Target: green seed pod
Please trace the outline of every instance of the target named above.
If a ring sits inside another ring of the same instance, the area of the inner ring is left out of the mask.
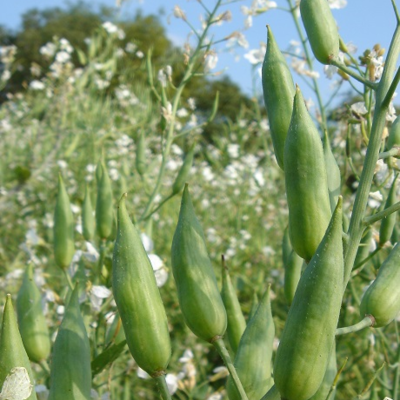
[[[274,367],[274,380],[283,400],[307,400],[317,392],[323,380],[335,339],[335,333],[338,321],[341,305],[343,290],[344,268],[342,238],[342,198],[339,196],[339,201],[323,239],[316,252],[300,279],[280,340],[280,344],[277,351]]]
[[[393,232],[390,240],[392,244],[393,245],[398,242],[399,242],[400,238],[400,234],[399,229],[397,225],[395,225],[393,229]]]
[[[279,49],[270,27],[268,27],[268,34],[267,49],[262,68],[262,79],[264,99],[269,121],[273,145],[277,161],[280,167],[284,170],[284,146],[286,137],[288,130],[293,107],[293,98],[295,94],[295,88],[291,74],[285,58]]]
[[[269,293],[271,292],[269,287],[261,300],[256,313],[248,324],[242,336],[234,362],[235,368],[242,383],[249,400],[259,400],[273,384],[272,375],[272,358],[273,344],[275,333],[275,328],[272,316]],[[227,392],[230,400],[241,400],[241,397],[234,384],[230,376],[228,377],[227,384]]]
[[[66,269],[70,264],[75,251],[74,244],[74,223],[69,198],[64,185],[61,175],[59,175],[58,188],[58,192],[54,217],[54,251],[56,264],[62,269]]]
[[[382,246],[388,241],[389,241],[392,235],[395,224],[396,226],[397,213],[397,211],[382,219],[380,228],[379,241],[379,245]],[[385,204],[385,209],[395,204],[397,199],[396,188],[397,190],[397,175],[395,180],[394,179],[393,183],[389,192],[388,197]]]
[[[42,308],[42,297],[40,291],[35,282],[33,276],[33,269],[32,264],[28,264],[24,276],[22,285],[18,293],[17,300],[17,311],[20,333],[29,359],[37,363],[47,359],[50,353],[51,346],[49,332]]]
[[[284,157],[285,161],[285,178],[287,198],[289,213],[289,225],[290,241],[295,252],[307,261],[311,259],[323,237],[330,220],[331,212],[328,185],[322,143],[318,132],[308,112],[299,88],[297,88],[294,103],[293,112],[285,145]]]
[[[131,221],[127,212],[125,204],[126,193],[120,200],[118,210],[118,231],[113,254],[113,274],[112,279],[114,296],[122,322],[127,342],[131,353],[137,364],[151,376],[163,374],[168,365],[171,353],[170,339],[166,314],[156,282],[151,264],[136,228]]]
[[[358,248],[354,264],[354,268],[356,268],[362,260],[363,261],[369,255],[372,236],[373,236],[373,230],[368,228],[363,234],[360,244]]]
[[[380,268],[376,279],[363,295],[360,307],[360,312],[361,316],[372,315],[375,320],[374,327],[382,327],[390,323],[398,314],[400,310],[400,291],[398,290],[400,286],[400,243],[398,243],[391,251],[389,255]]]
[[[279,392],[275,385],[273,385],[267,393],[263,396],[261,400],[281,400],[281,397]]]
[[[103,163],[101,166],[101,177],[98,183],[97,190],[96,215],[96,223],[97,231],[101,239],[107,239],[110,235],[112,230],[112,226],[114,218],[113,203],[113,198],[111,182],[105,165]]]
[[[321,385],[318,390],[309,400],[326,400],[329,392],[331,388],[337,373],[336,354],[336,345],[334,347],[329,358],[329,362]],[[329,400],[333,400],[335,395],[336,390],[333,390]]]
[[[286,300],[290,306],[291,305],[300,279],[303,263],[303,259],[297,255],[296,251],[292,251],[289,257],[288,261],[286,265],[284,265],[285,270],[284,281],[284,292]]]
[[[223,261],[222,279],[223,277],[221,295],[227,314],[227,330],[226,332],[230,347],[234,354],[236,352],[241,338],[246,326],[246,322],[242,312],[241,307],[236,294],[236,291],[231,281],[228,270]]]
[[[97,164],[95,173],[97,185],[99,185],[102,175],[103,169],[102,164],[103,166],[103,155],[104,157],[103,153],[102,156],[98,163]]]
[[[91,354],[89,341],[80,309],[79,302],[79,290],[77,285],[72,293],[68,304],[54,344],[52,358],[50,382],[50,390],[48,400],[90,400],[92,379],[91,368]]]
[[[227,325],[227,315],[218,287],[215,275],[206,248],[203,230],[195,214],[187,185],[185,185],[177,227],[173,239],[171,252],[173,273],[177,287],[180,306],[187,325],[196,335],[204,340],[211,342],[224,335]]]
[[[194,144],[186,155],[184,161],[174,182],[172,188],[172,192],[174,195],[179,193],[183,188],[186,182],[193,164],[194,152],[194,146],[195,148]]]
[[[34,379],[29,359],[24,347],[18,328],[17,320],[15,314],[12,304],[11,295],[7,295],[1,328],[0,343],[0,391],[4,388],[4,384],[8,377],[17,371],[13,368],[24,368],[29,376],[32,391],[27,400],[38,400],[34,388]],[[29,394],[29,384],[27,388]],[[5,399],[9,399],[8,395]]]
[[[335,209],[340,192],[341,188],[341,177],[340,170],[331,149],[328,136],[325,130],[323,143],[324,157],[327,174],[327,179],[331,208],[332,212]]]
[[[329,6],[328,1],[324,0],[301,0],[300,7],[301,16],[313,53],[317,60],[324,64],[329,64],[331,60],[337,58],[339,51],[339,36],[336,23]]]
[[[143,133],[144,132],[139,132],[137,137],[136,148],[136,168],[139,174],[142,176],[145,174],[147,168],[146,159],[146,144],[145,137]]]
[[[393,123],[389,131],[389,134],[387,142],[387,149],[389,150],[393,148],[395,146],[400,146],[400,119],[398,116],[395,121]]]
[[[293,250],[292,246],[290,242],[289,229],[289,227],[286,227],[284,231],[284,233],[282,241],[282,255],[283,265],[285,266],[288,262],[290,256]]]
[[[93,210],[89,185],[87,183],[85,190],[85,195],[82,207],[82,229],[85,240],[90,241],[93,239],[95,231],[95,221],[93,213]]]
[[[256,292],[254,292],[250,311],[248,316],[248,320],[247,321],[249,322],[255,314],[258,308],[259,302],[258,297]]]

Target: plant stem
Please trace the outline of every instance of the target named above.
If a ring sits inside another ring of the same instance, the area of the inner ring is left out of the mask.
[[[74,290],[74,286],[71,278],[67,270],[65,268],[63,271],[67,281],[69,287],[72,292]]]
[[[400,210],[400,202],[398,202],[393,205],[375,214],[368,217],[365,217],[363,220],[364,225],[370,225],[389,216],[391,214]]]
[[[231,359],[229,354],[223,341],[222,338],[220,338],[213,342],[214,347],[215,347],[223,360],[232,378],[233,382],[241,397],[241,400],[249,400],[244,390]]]
[[[399,157],[400,155],[400,148],[398,147],[393,147],[393,148],[385,152],[380,153],[379,155],[379,159],[385,159],[391,157]]]
[[[353,71],[351,68],[349,68],[342,63],[340,62],[336,59],[332,59],[330,63],[331,63],[331,65],[335,66],[347,74],[366,86],[374,90],[378,89],[377,88],[377,85]]]
[[[382,134],[386,121],[386,114],[387,108],[381,105],[389,89],[396,67],[397,59],[400,52],[400,27],[397,26],[391,43],[385,65],[384,71],[376,93],[376,106],[370,137],[363,169],[361,175],[350,223],[349,232],[350,239],[345,254],[345,264],[344,287],[346,287],[351,275],[351,272],[364,228],[363,220],[366,209],[377,160],[378,160]]]
[[[375,322],[374,318],[371,316],[367,315],[365,318],[356,324],[351,326],[339,328],[336,329],[336,336],[356,332],[361,330],[367,327],[373,326]]]
[[[163,374],[154,378],[156,381],[160,394],[160,398],[163,400],[171,400],[171,396],[169,392],[167,384],[165,378],[165,374]]]

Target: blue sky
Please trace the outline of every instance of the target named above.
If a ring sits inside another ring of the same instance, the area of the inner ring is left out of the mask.
[[[293,23],[288,13],[278,9],[273,9],[253,19],[253,26],[247,30],[243,30],[245,16],[240,11],[241,6],[251,7],[251,0],[240,0],[225,7],[220,11],[229,9],[232,13],[232,20],[214,28],[212,32],[215,38],[222,38],[237,30],[243,31],[249,44],[248,49],[239,49],[233,54],[228,53],[224,45],[218,47],[221,51],[216,71],[223,71],[248,94],[252,94],[254,89],[261,91],[261,85],[257,77],[252,81],[252,68],[250,64],[243,56],[250,50],[259,47],[261,42],[266,42],[266,24],[270,25],[281,49],[287,48],[290,41],[297,39]],[[347,6],[339,10],[332,10],[337,21],[341,35],[346,43],[351,42],[355,44],[358,49],[356,55],[362,54],[363,50],[371,47],[376,43],[387,49],[395,26],[395,20],[390,0],[348,0]],[[166,28],[169,38],[177,45],[182,45],[191,29],[184,22],[173,17],[172,12],[174,5],[178,4],[185,12],[188,18],[197,29],[200,25],[199,16],[203,11],[196,0],[145,0],[141,2],[137,0],[130,0],[123,5],[120,11],[122,16],[134,15],[136,9],[142,9],[145,14],[152,13],[157,15],[162,8],[165,12],[159,17]],[[18,0],[14,1],[3,2],[0,17],[0,24],[13,29],[18,29],[21,19],[21,14],[32,7],[43,8],[66,5],[65,2],[57,0]],[[318,68],[321,73],[320,83],[324,99],[329,98],[331,81],[325,79],[322,68]],[[91,0],[90,3],[95,6],[102,4],[114,6],[116,0]],[[303,88],[306,97],[312,97],[312,93],[307,91],[301,79],[295,76],[295,80]],[[276,0],[278,6],[286,7],[287,0]],[[211,8],[215,0],[203,0]]]

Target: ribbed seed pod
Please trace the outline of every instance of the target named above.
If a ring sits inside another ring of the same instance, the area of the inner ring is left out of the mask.
[[[145,137],[143,133],[144,132],[139,132],[137,137],[136,146],[136,168],[138,172],[140,175],[144,175],[146,171],[147,167],[146,158],[146,144]]]
[[[283,400],[307,400],[317,392],[323,380],[335,339],[335,333],[340,312],[343,290],[344,268],[342,238],[342,198],[339,196],[339,201],[323,239],[311,261],[302,275],[281,336],[274,366],[274,380]]]
[[[227,268],[223,262],[222,275],[222,285],[221,296],[224,303],[227,315],[227,329],[226,333],[230,347],[235,354],[236,352],[241,338],[246,326],[246,322],[242,312],[241,307],[236,294],[236,291],[233,285]]]
[[[390,240],[393,232],[394,227],[396,223],[397,217],[397,212],[395,212],[381,220],[380,232],[379,237],[379,243],[382,247],[386,242]],[[385,209],[395,204],[397,199],[397,195],[396,191],[397,187],[397,176],[394,180],[389,192],[388,197],[385,204]]]
[[[123,325],[126,338],[130,351],[137,364],[151,376],[156,376],[164,373],[168,365],[171,353],[170,339],[166,314],[156,282],[153,270],[150,261],[144,248],[139,234],[130,219],[125,206],[126,193],[120,200],[118,210],[118,229],[113,256],[113,293]]]
[[[248,316],[248,320],[247,321],[249,322],[255,314],[257,310],[259,303],[258,297],[256,292],[254,292],[250,311]]]
[[[180,192],[183,188],[189,176],[191,168],[192,168],[194,155],[194,149],[195,147],[194,144],[186,155],[183,163],[173,184],[172,188],[172,192],[174,195]]]
[[[395,146],[400,146],[400,117],[397,117],[395,121],[393,123],[389,131],[389,134],[387,142],[387,149],[389,150]]]
[[[82,230],[85,240],[90,241],[93,239],[95,231],[95,219],[93,213],[93,209],[91,199],[90,189],[88,184],[86,184],[84,201],[82,207]]]
[[[79,288],[76,286],[71,296],[68,304],[54,344],[52,358],[50,382],[50,390],[48,400],[90,400],[92,379],[91,370],[91,354],[89,341],[82,316],[80,311],[79,300]]]
[[[57,200],[56,202],[54,218],[54,252],[56,264],[62,269],[66,269],[70,264],[75,251],[74,244],[74,223],[69,198],[64,185],[61,175],[59,175]]]
[[[106,166],[103,164],[97,167],[101,169],[101,174],[99,171],[100,179],[98,182],[97,189],[96,216],[96,225],[97,231],[101,239],[107,239],[110,235],[112,230],[112,226],[114,218],[113,203],[113,198],[111,182],[108,173]]]
[[[285,180],[288,206],[289,210],[289,225],[290,241],[295,252],[307,261],[311,259],[323,237],[330,220],[331,212],[328,185],[322,143],[318,132],[308,112],[299,88],[297,88],[294,103],[293,112],[285,145],[284,157],[285,161]]]
[[[195,214],[187,185],[185,185],[177,227],[173,239],[171,253],[173,274],[177,287],[180,306],[186,323],[193,333],[204,340],[211,342],[224,335],[227,325],[227,315],[218,287],[215,275],[206,248],[203,230]]]
[[[303,263],[303,259],[299,256],[297,254],[293,249],[290,255],[286,265],[284,265],[285,272],[284,277],[284,292],[287,303],[291,305],[300,279]]]
[[[280,167],[284,170],[284,146],[286,137],[288,130],[293,107],[293,100],[295,93],[295,89],[290,70],[283,55],[279,49],[270,27],[268,27],[268,32],[267,49],[264,60],[262,70],[262,80],[264,99],[267,112],[276,159]]]
[[[260,302],[259,306],[255,314],[248,324],[244,332],[234,361],[234,365],[249,400],[259,400],[273,384],[273,380],[271,375],[272,369],[272,358],[273,344],[275,333],[275,328],[271,312],[270,297],[270,288],[269,287]],[[232,381],[231,377],[228,377],[227,384],[227,392],[230,400],[241,400],[241,397]]]
[[[43,313],[42,304],[42,297],[40,291],[35,282],[33,276],[33,268],[31,262],[26,269],[21,287],[18,293],[16,305],[20,332],[25,348],[30,360],[38,363],[47,359],[50,353],[51,346],[49,332],[46,320]]]
[[[301,0],[300,7],[301,16],[313,53],[317,60],[324,64],[329,64],[331,60],[337,57],[339,52],[339,36],[336,22],[333,16],[327,0]]]
[[[30,395],[26,400],[38,400],[34,389],[34,382],[35,382],[31,368],[29,359],[24,347],[18,328],[17,321],[11,299],[11,295],[7,295],[1,328],[0,343],[0,392],[3,387],[5,380],[11,375],[14,368],[24,368],[29,376],[32,390]]]
[[[390,323],[398,314],[400,310],[400,293],[399,289],[400,285],[400,243],[397,243],[379,269],[377,277],[365,293],[361,301],[360,310],[361,316],[372,315],[375,320],[374,327],[382,327]]]
[[[336,345],[334,347],[329,358],[329,362],[321,385],[318,390],[309,400],[326,400],[328,394],[331,388],[337,373],[336,352]],[[336,389],[335,388],[328,400],[334,400]]]
[[[341,177],[340,170],[331,149],[328,136],[325,130],[323,143],[324,157],[326,167],[327,175],[328,188],[331,207],[332,213],[334,209],[335,209],[340,192],[341,188]]]

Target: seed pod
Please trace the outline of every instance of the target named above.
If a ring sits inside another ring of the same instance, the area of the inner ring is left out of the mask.
[[[255,314],[258,308],[259,302],[258,297],[256,292],[254,292],[250,311],[248,316],[248,320],[247,321],[249,322]]]
[[[89,341],[82,316],[80,311],[79,300],[79,290],[77,285],[72,293],[68,304],[54,344],[52,358],[50,382],[50,390],[48,400],[91,400],[91,385],[92,381],[91,368],[91,354]]]
[[[382,246],[388,241],[389,241],[392,235],[394,227],[396,223],[397,217],[397,212],[395,212],[382,219],[380,228],[379,241],[379,245]],[[394,180],[388,195],[385,205],[385,209],[395,204],[397,196],[396,192],[397,186],[397,175]]]
[[[313,53],[317,60],[324,64],[329,64],[331,60],[337,57],[339,52],[339,36],[336,22],[333,16],[328,3],[326,0],[301,0],[300,7],[301,16]]]
[[[136,148],[136,168],[139,174],[142,176],[145,174],[147,168],[146,161],[146,146],[145,137],[143,133],[144,132],[139,132],[137,137]]]
[[[33,269],[32,264],[28,264],[24,276],[22,285],[18,293],[17,300],[17,311],[20,333],[29,359],[37,363],[47,359],[50,353],[51,346],[49,332],[42,308],[42,297],[40,291],[35,282],[33,276]]]
[[[389,135],[387,141],[387,149],[389,150],[393,148],[395,146],[400,146],[400,119],[398,116],[395,121],[393,123],[389,131]]]
[[[271,292],[269,286],[261,301],[256,313],[248,324],[244,332],[238,348],[234,363],[235,368],[249,400],[258,400],[273,384],[271,373],[272,371],[272,358],[273,344],[275,333],[275,328],[272,316],[269,293]],[[241,400],[241,397],[234,384],[230,376],[228,377],[227,384],[227,392],[230,400]]]
[[[95,220],[93,214],[93,210],[89,185],[87,183],[85,190],[85,195],[82,207],[82,229],[85,240],[90,241],[93,239],[95,231]]]
[[[300,279],[280,340],[274,366],[274,380],[282,398],[286,400],[307,400],[316,393],[322,383],[332,349],[334,345],[335,333],[340,312],[343,290],[344,268],[342,238],[342,198],[339,196],[339,201],[323,239],[316,252]]]
[[[337,373],[336,356],[336,345],[334,347],[329,358],[329,362],[321,385],[318,390],[309,400],[326,400],[329,392],[331,388]],[[329,398],[333,400],[335,395],[336,390],[334,390]]]
[[[261,400],[281,400],[281,397],[276,387],[276,385],[273,385],[269,390],[262,398]]]
[[[284,293],[287,301],[289,305],[291,305],[300,279],[303,263],[303,259],[298,256],[296,252],[292,250],[286,265],[284,265],[285,272],[284,279]]]
[[[151,376],[156,376],[163,373],[168,365],[171,353],[170,339],[166,314],[156,282],[151,264],[135,226],[131,222],[125,206],[126,193],[120,200],[118,210],[118,229],[113,256],[113,293],[123,325],[126,338],[130,351],[137,364]]]
[[[327,174],[327,178],[329,194],[331,209],[333,213],[334,208],[335,209],[340,192],[341,186],[341,177],[340,170],[331,149],[328,136],[325,130],[323,143],[324,157]]]
[[[204,340],[212,342],[224,335],[227,325],[227,317],[225,308],[219,292],[215,275],[206,248],[203,230],[195,214],[187,185],[185,185],[177,227],[173,239],[171,253],[173,274],[177,287],[180,306],[187,325],[196,335]]]
[[[103,163],[100,168],[101,176],[97,186],[96,218],[96,223],[97,231],[101,239],[107,239],[110,235],[112,230],[112,226],[114,217],[113,206],[113,199],[111,182],[105,165]]]
[[[361,316],[372,315],[375,320],[374,327],[382,327],[390,323],[398,314],[400,310],[400,270],[399,266],[400,262],[400,243],[397,243],[379,269],[376,279],[364,294],[361,301],[360,310]]]
[[[267,49],[262,68],[262,79],[264,99],[269,121],[273,145],[277,161],[280,167],[284,170],[284,146],[286,137],[288,130],[293,107],[293,98],[295,94],[295,90],[293,80],[285,58],[279,49],[270,27],[268,27],[268,34]]]
[[[64,185],[61,175],[59,175],[58,188],[58,192],[54,217],[54,251],[56,264],[62,269],[66,269],[70,264],[75,251],[74,244],[74,223],[69,198]]]
[[[33,389],[35,380],[32,372],[29,359],[24,347],[18,327],[17,321],[11,299],[11,295],[7,295],[6,302],[4,308],[3,318],[1,327],[0,344],[0,390],[4,389],[3,385],[7,378],[7,376],[11,376],[13,368],[24,368],[29,376],[32,390],[30,395],[26,400],[38,400],[35,391]]]
[[[313,256],[324,235],[330,219],[331,213],[327,177],[322,145],[319,134],[307,110],[299,88],[296,90],[293,112],[285,145],[284,157],[285,161],[285,178],[287,198],[289,213],[289,230],[291,244],[296,253],[307,261]]]
[[[174,195],[180,192],[184,186],[190,173],[191,167],[192,169],[194,154],[194,146],[195,148],[194,144],[186,155],[184,161],[174,182],[172,188],[172,192]]]
[[[235,354],[236,352],[242,335],[246,327],[246,322],[242,312],[241,307],[236,294],[236,291],[231,281],[228,270],[223,261],[222,276],[222,285],[221,296],[224,303],[227,315],[227,330],[226,332],[230,347]]]

